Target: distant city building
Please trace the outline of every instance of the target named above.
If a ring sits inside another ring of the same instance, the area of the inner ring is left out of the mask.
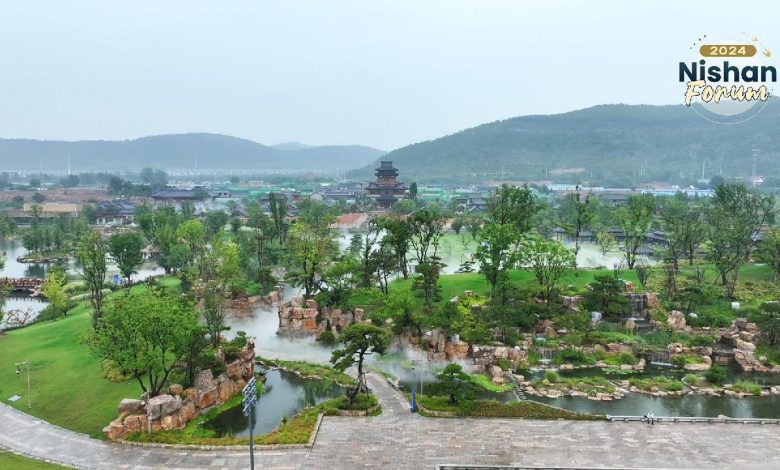
[[[406,194],[407,187],[404,183],[397,181],[398,171],[392,164],[392,161],[381,161],[380,165],[376,170],[375,174],[377,178],[376,182],[370,183],[367,188],[369,197],[374,200],[378,207],[384,209],[389,209],[396,202]]]
[[[209,192],[206,188],[200,186],[190,189],[185,189],[169,188],[157,191],[151,194],[151,198],[158,204],[177,205],[186,202],[194,202],[213,197],[213,194]]]

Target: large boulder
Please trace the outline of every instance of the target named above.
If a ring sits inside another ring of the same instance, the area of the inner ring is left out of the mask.
[[[205,369],[207,370],[202,370],[197,373],[194,380],[194,387],[200,391],[212,389],[215,385],[214,378],[211,369]]]
[[[742,351],[749,353],[754,353],[756,349],[756,348],[755,344],[745,341],[741,339],[737,339],[736,341],[735,339],[735,348]]]
[[[120,403],[118,407],[118,414],[135,414],[139,412],[143,412],[144,405],[143,401],[135,399],[123,399]]]
[[[168,395],[158,395],[148,400],[147,407],[148,416],[153,420],[178,412],[182,405],[181,397]]]
[[[462,341],[455,342],[451,341],[446,343],[444,352],[446,353],[446,357],[451,360],[456,359],[463,359],[468,356],[469,348],[469,343]]]
[[[671,329],[675,331],[679,331],[685,329],[686,325],[686,320],[684,315],[681,311],[673,310],[668,316],[667,320],[667,324]]]
[[[122,423],[118,420],[114,420],[102,430],[103,434],[110,440],[115,440],[121,438],[125,432],[125,428]]]

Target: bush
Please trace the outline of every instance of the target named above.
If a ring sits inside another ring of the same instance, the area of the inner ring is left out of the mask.
[[[727,374],[725,368],[717,364],[713,364],[709,370],[705,374],[705,378],[711,383],[716,385],[720,385],[724,384],[727,379]]]
[[[336,336],[329,330],[325,330],[318,336],[316,340],[321,343],[327,345],[333,345],[337,343]]]
[[[697,327],[728,327],[736,317],[735,313],[731,311],[728,305],[722,304],[724,305],[717,305],[709,306],[698,311],[696,319],[689,316],[687,319],[687,323],[692,326]]]
[[[556,371],[552,370],[548,370],[544,372],[544,379],[551,383],[556,383],[560,380],[560,376],[559,375]]]
[[[585,355],[582,351],[576,350],[572,348],[567,348],[555,353],[554,358],[554,362],[559,365],[565,363],[577,365],[591,365],[595,363],[594,359]]]
[[[695,374],[687,374],[684,379],[686,383],[692,386],[698,386],[698,385],[701,381],[701,377]]]
[[[715,337],[711,336],[693,336],[687,343],[686,345],[691,346],[696,346],[711,347],[715,345],[716,341]]]
[[[507,359],[499,359],[495,364],[501,368],[503,370],[507,371],[511,371],[514,367],[513,362]]]
[[[616,360],[619,365],[634,365],[638,363],[638,359],[631,353],[627,352],[622,352],[616,356]]]
[[[731,388],[733,391],[741,393],[749,393],[755,396],[761,396],[761,386],[757,383],[753,381],[742,380],[735,383]]]

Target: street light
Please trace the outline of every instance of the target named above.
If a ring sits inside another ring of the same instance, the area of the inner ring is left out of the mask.
[[[16,368],[16,373],[17,377],[20,377],[21,371],[20,366],[25,365],[27,372],[27,380],[28,408],[32,409],[31,408],[31,391],[30,368],[30,361],[28,356],[27,360],[23,362],[17,363],[15,364]]]
[[[421,367],[420,369],[420,394],[422,397],[423,393],[423,371]],[[418,364],[418,362],[421,366],[423,362],[422,360],[412,360],[412,368],[414,371],[416,364]]]

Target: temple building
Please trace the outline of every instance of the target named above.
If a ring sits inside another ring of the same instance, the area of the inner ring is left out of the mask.
[[[367,189],[369,197],[374,200],[378,207],[384,209],[389,209],[397,201],[405,195],[407,188],[405,184],[397,181],[398,171],[392,164],[392,161],[381,161],[380,167],[376,168],[375,174],[377,178],[376,182],[372,182],[368,185]]]

